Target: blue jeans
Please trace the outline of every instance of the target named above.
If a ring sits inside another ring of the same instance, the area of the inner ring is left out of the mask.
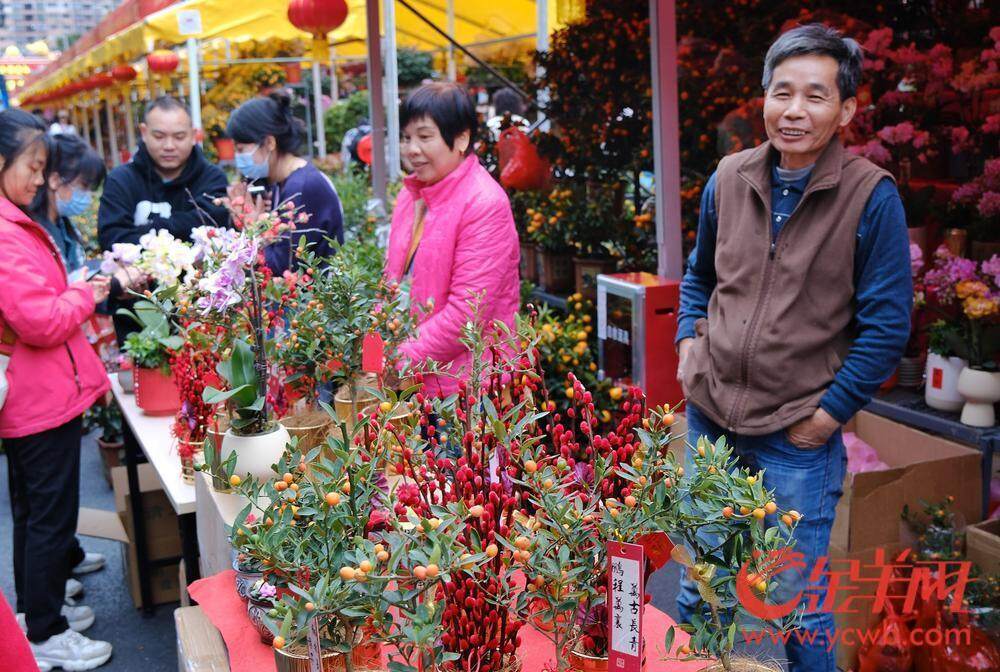
[[[798,448],[789,442],[784,430],[761,436],[729,435],[695,407],[688,403],[686,414],[688,425],[688,444],[695,444],[698,436],[705,435],[713,442],[726,433],[728,444],[764,471],[763,484],[765,488],[774,490],[776,501],[782,509],[795,509],[803,515],[795,531],[795,551],[804,554],[806,569],[796,577],[794,572],[778,574],[779,591],[793,595],[804,588],[802,606],[806,605],[808,595],[815,594],[825,597],[828,582],[825,578],[806,587],[802,583],[803,576],[808,577],[817,559],[827,555],[836,506],[841,496],[847,461],[841,431],[837,430],[823,447],[813,450]],[[801,629],[808,632],[809,636],[791,636],[786,646],[790,672],[836,672],[835,653],[829,643],[835,627],[833,614],[825,611],[803,614]],[[695,584],[682,572],[678,603],[681,619],[688,622],[699,607],[700,598]],[[771,515],[764,520],[767,527],[776,526],[775,516]]]

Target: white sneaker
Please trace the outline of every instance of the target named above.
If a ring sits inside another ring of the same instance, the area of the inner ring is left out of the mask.
[[[66,583],[65,590],[65,599],[70,600],[77,597],[82,593],[84,588],[82,583],[78,579],[69,578]]]
[[[112,645],[108,642],[92,640],[71,629],[54,636],[39,644],[29,643],[40,670],[46,671],[59,666],[67,672],[80,672],[97,668],[107,662],[112,654]]]
[[[106,560],[105,556],[98,553],[86,552],[85,557],[80,563],[73,568],[72,573],[76,575],[80,575],[97,571],[104,567]]]
[[[70,628],[75,631],[82,632],[92,626],[95,620],[95,616],[93,610],[88,606],[74,606],[64,605],[61,609],[61,614],[66,618]],[[26,621],[24,613],[17,613],[16,618],[23,633],[27,631]]]

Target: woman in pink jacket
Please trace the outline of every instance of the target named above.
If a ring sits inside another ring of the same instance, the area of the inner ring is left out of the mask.
[[[433,83],[415,90],[401,107],[402,155],[412,172],[398,198],[393,215],[385,271],[386,277],[409,285],[410,303],[415,306],[433,300],[433,311],[420,323],[417,336],[402,346],[402,352],[413,364],[430,360],[450,368],[450,374],[425,378],[427,392],[444,397],[458,390],[459,382],[467,377],[468,351],[460,341],[462,327],[473,315],[469,300],[482,294],[478,317],[485,325],[499,319],[512,326],[519,301],[519,244],[509,200],[503,189],[480,164],[471,149],[477,122],[475,110],[467,92],[453,83]]]
[[[45,181],[46,158],[45,127],[32,115],[16,109],[0,112],[0,331],[10,359],[6,374],[9,388],[0,412],[0,436],[6,453],[14,529],[13,558],[18,612],[24,612],[28,639],[40,668],[91,669],[104,663],[111,655],[111,644],[88,639],[71,628],[83,629],[93,623],[93,613],[86,607],[64,607],[64,595],[71,568],[71,553],[77,546],[75,535],[79,502],[81,414],[110,387],[103,366],[80,327],[109,292],[109,277],[68,284],[61,256],[49,234],[24,213]]]

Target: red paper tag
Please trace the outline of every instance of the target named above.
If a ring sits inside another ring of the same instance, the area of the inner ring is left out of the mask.
[[[653,532],[641,536],[636,540],[643,548],[645,556],[649,561],[654,571],[659,569],[667,563],[671,558],[671,553],[675,545],[664,532]]]
[[[942,389],[943,385],[943,369],[936,367],[932,367],[932,387],[935,389]]]
[[[362,345],[362,371],[370,373],[381,374],[384,367],[384,342],[380,334],[373,332],[365,335]]]
[[[608,672],[640,672],[643,652],[642,626],[643,608],[645,602],[644,583],[644,553],[642,545],[608,542],[609,569],[608,574],[608,617],[609,647]]]

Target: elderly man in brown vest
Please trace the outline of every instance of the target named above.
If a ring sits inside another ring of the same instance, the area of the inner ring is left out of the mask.
[[[703,191],[697,240],[682,285],[677,344],[680,357],[678,376],[686,393],[690,443],[703,434],[714,440],[724,434],[750,469],[764,469],[764,487],[775,490],[780,507],[801,512],[794,549],[803,554],[807,565],[798,577],[775,577],[791,599],[802,589],[802,606],[825,591],[827,582],[806,582],[818,557],[827,556],[835,508],[841,494],[847,461],[840,430],[896,368],[908,337],[912,295],[905,213],[891,174],[843,148],[837,132],[851,122],[857,107],[856,93],[863,59],[858,43],[816,23],[787,31],[768,49],[764,70],[764,117],[768,142],[724,158]],[[786,645],[791,671],[834,672],[833,614],[806,610],[801,629]],[[678,607],[686,619],[700,607],[696,588],[683,578]],[[784,525],[771,515],[764,520],[767,526]]]

